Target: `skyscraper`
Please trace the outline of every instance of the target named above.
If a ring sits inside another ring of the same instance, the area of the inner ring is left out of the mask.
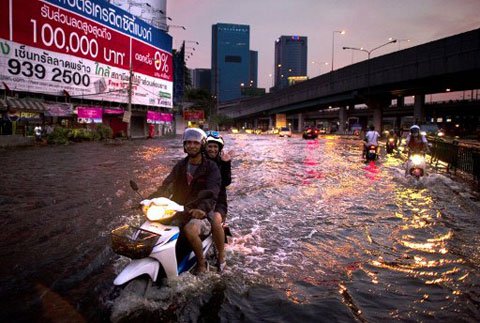
[[[249,41],[250,27],[245,25],[218,23],[212,26],[212,69],[211,73],[212,83],[212,93],[217,96],[219,102],[240,98],[242,85],[248,85],[250,81],[250,52]]]
[[[297,36],[282,36],[275,41],[275,63],[274,65],[275,85],[276,90],[284,88],[289,85],[289,77],[291,83],[296,79],[294,78],[302,77],[306,78],[307,74],[307,37]]]
[[[251,49],[250,54],[250,74],[248,87],[257,87],[258,77],[258,51],[252,51]]]
[[[195,68],[197,69],[192,70],[192,87],[196,89],[201,89],[211,93],[211,69],[199,68]]]

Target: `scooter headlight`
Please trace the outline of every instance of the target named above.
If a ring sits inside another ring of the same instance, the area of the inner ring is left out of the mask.
[[[424,156],[418,155],[414,155],[410,157],[411,161],[412,161],[413,165],[417,166],[423,164],[425,160]]]
[[[166,198],[157,198],[150,200],[145,200],[141,202],[142,206],[142,210],[144,214],[145,214],[149,221],[158,221],[170,219],[174,216],[176,212],[183,212],[184,208],[176,203]]]
[[[172,217],[176,212],[176,211],[167,209],[163,206],[151,205],[153,206],[147,207],[146,216],[147,217],[149,221],[155,221],[164,220]]]
[[[391,143],[393,143],[394,142],[394,138],[390,138],[389,141]]]

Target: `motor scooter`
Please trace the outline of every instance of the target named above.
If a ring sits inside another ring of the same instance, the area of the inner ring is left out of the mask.
[[[394,137],[388,137],[387,140],[386,147],[386,151],[388,154],[392,154],[397,147],[396,146],[396,141]]]
[[[377,155],[377,147],[374,145],[370,145],[367,147],[366,156],[366,160],[367,162],[371,161],[375,161],[376,160],[378,156]]]
[[[407,161],[406,168],[406,175],[408,174],[414,177],[418,180],[423,176],[425,175],[426,166],[425,155],[416,153],[410,155]]]
[[[163,277],[175,277],[194,268],[196,264],[196,257],[184,237],[180,235],[180,227],[181,217],[187,215],[190,208],[202,199],[209,198],[214,194],[210,191],[199,191],[197,199],[183,206],[165,197],[155,198],[150,200],[144,199],[141,203],[143,212],[147,219],[140,227],[125,225],[111,231],[112,249],[118,254],[131,258],[131,262],[126,266],[114,280],[114,285],[123,285],[138,277],[146,275],[154,282],[158,282]],[[208,253],[214,243],[211,233],[201,241],[204,257]],[[135,182],[130,181],[132,188],[141,196],[138,192],[138,187]],[[228,228],[224,229],[228,235]]]

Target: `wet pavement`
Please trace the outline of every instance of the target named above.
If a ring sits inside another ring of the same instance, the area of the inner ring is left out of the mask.
[[[109,231],[123,224],[142,221],[136,207],[139,199],[129,187],[129,179],[136,180],[144,197],[152,192],[183,153],[179,139],[137,140],[117,145],[98,143],[79,143],[67,146],[30,147],[1,150],[0,210],[3,232],[0,247],[1,298],[0,319],[5,322],[70,320],[95,322],[108,321],[237,321],[254,322],[263,321],[286,322],[350,321],[375,322],[386,320],[446,322],[454,321],[471,322],[480,320],[480,218],[480,203],[477,194],[467,184],[430,170],[428,176],[418,181],[404,177],[403,161],[393,156],[383,156],[378,163],[366,165],[359,160],[361,144],[357,139],[323,136],[317,140],[303,140],[298,135],[288,138],[266,135],[225,135],[227,150],[234,150],[233,182],[228,191],[230,212],[228,221],[234,235],[227,247],[228,271],[221,275],[211,272],[201,278],[187,274],[160,287],[153,286],[142,298],[126,289],[113,288],[112,281],[129,260],[113,253],[110,248]]]

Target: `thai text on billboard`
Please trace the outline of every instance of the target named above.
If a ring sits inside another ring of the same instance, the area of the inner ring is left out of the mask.
[[[0,0],[0,86],[7,85],[11,90],[61,95],[66,91],[72,97],[80,97],[97,100],[127,103],[130,87],[132,103],[172,108],[173,72],[171,48],[172,40],[171,36],[106,1],[94,0]],[[132,77],[131,87],[129,80],[131,73]]]
[[[184,120],[187,121],[197,121],[204,120],[204,111],[202,110],[187,110],[183,112]]]

